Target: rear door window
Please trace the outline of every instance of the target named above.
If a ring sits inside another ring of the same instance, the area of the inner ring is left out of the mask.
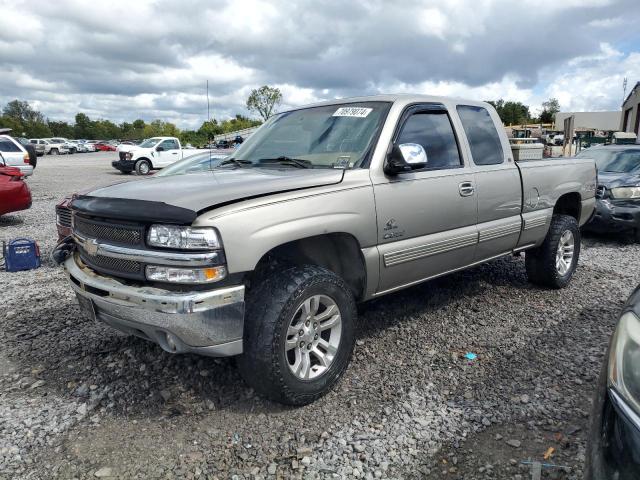
[[[469,143],[470,148],[473,161],[476,165],[491,165],[502,164],[504,161],[504,153],[500,139],[493,120],[486,108],[476,106],[458,105],[457,110]]]
[[[0,152],[21,152],[21,150],[16,144],[11,141],[7,139],[0,139]]]

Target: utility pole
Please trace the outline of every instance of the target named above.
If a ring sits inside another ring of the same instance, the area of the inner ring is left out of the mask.
[[[627,81],[627,77],[624,77],[623,82],[623,92],[622,105],[624,105],[624,102],[626,98]]]

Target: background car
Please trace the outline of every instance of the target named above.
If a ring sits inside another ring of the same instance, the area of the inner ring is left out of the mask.
[[[629,298],[619,319],[604,360],[593,405],[587,451],[585,479],[590,480],[612,479],[623,480],[635,480],[640,478],[640,285]]]
[[[95,144],[95,149],[98,151],[116,151],[116,146],[110,143],[106,142],[100,142]]]
[[[41,156],[45,155],[46,151],[46,141],[41,139],[29,139],[29,143],[34,146],[37,156]]]
[[[29,155],[30,163],[33,167],[35,169],[37,165],[37,153],[34,145],[31,144],[27,138],[23,137],[14,137],[17,141],[21,143]]]
[[[226,152],[214,151],[216,152],[205,152],[193,155],[175,163],[161,170],[153,176],[160,177],[202,172],[204,171],[208,171],[220,164],[222,160],[232,154],[234,150],[230,150]]]
[[[0,215],[13,212],[27,209],[31,207],[32,201],[30,190],[28,186],[24,181],[24,176],[18,168],[7,166],[4,159],[0,155]]]
[[[603,232],[633,232],[637,240],[640,241],[640,145],[609,145],[611,146],[593,147],[582,151],[575,157],[580,158],[593,158],[596,162],[598,173],[598,182],[596,194],[596,210],[592,221],[583,228],[588,231]]]
[[[45,150],[46,154],[54,155],[63,154],[68,154],[69,152],[68,148],[65,142],[54,141],[54,139],[44,139],[45,143]]]
[[[0,135],[0,152],[5,166],[10,166],[18,168],[24,176],[28,176],[33,174],[33,167],[30,163],[30,158],[28,153],[22,144],[8,135]]]
[[[66,138],[58,137],[53,137],[55,138],[46,139],[54,143],[63,144],[65,145],[67,149],[69,154],[73,154],[77,152],[77,146]]]

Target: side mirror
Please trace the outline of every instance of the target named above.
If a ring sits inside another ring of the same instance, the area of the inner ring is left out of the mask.
[[[160,146],[157,146],[156,149],[157,152],[161,152],[165,150],[164,147]]]
[[[386,174],[395,175],[401,173],[419,169],[426,167],[428,162],[427,155],[424,149],[420,144],[409,143],[403,144],[394,144],[388,156],[384,169]]]

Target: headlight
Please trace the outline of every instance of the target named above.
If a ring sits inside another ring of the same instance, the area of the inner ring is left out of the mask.
[[[613,336],[609,360],[609,383],[626,401],[634,410],[640,414],[640,320],[631,312],[627,312],[621,317]]]
[[[226,277],[226,268],[223,266],[200,268],[182,268],[159,266],[146,266],[146,276],[148,280],[164,282],[187,284],[202,284],[216,282]]]
[[[640,186],[633,187],[617,187],[610,190],[612,197],[616,199],[633,199],[640,198]]]
[[[210,250],[219,249],[221,245],[218,234],[214,228],[208,227],[187,227],[168,225],[152,225],[149,230],[147,238],[149,246],[178,249],[197,250],[205,249]]]

